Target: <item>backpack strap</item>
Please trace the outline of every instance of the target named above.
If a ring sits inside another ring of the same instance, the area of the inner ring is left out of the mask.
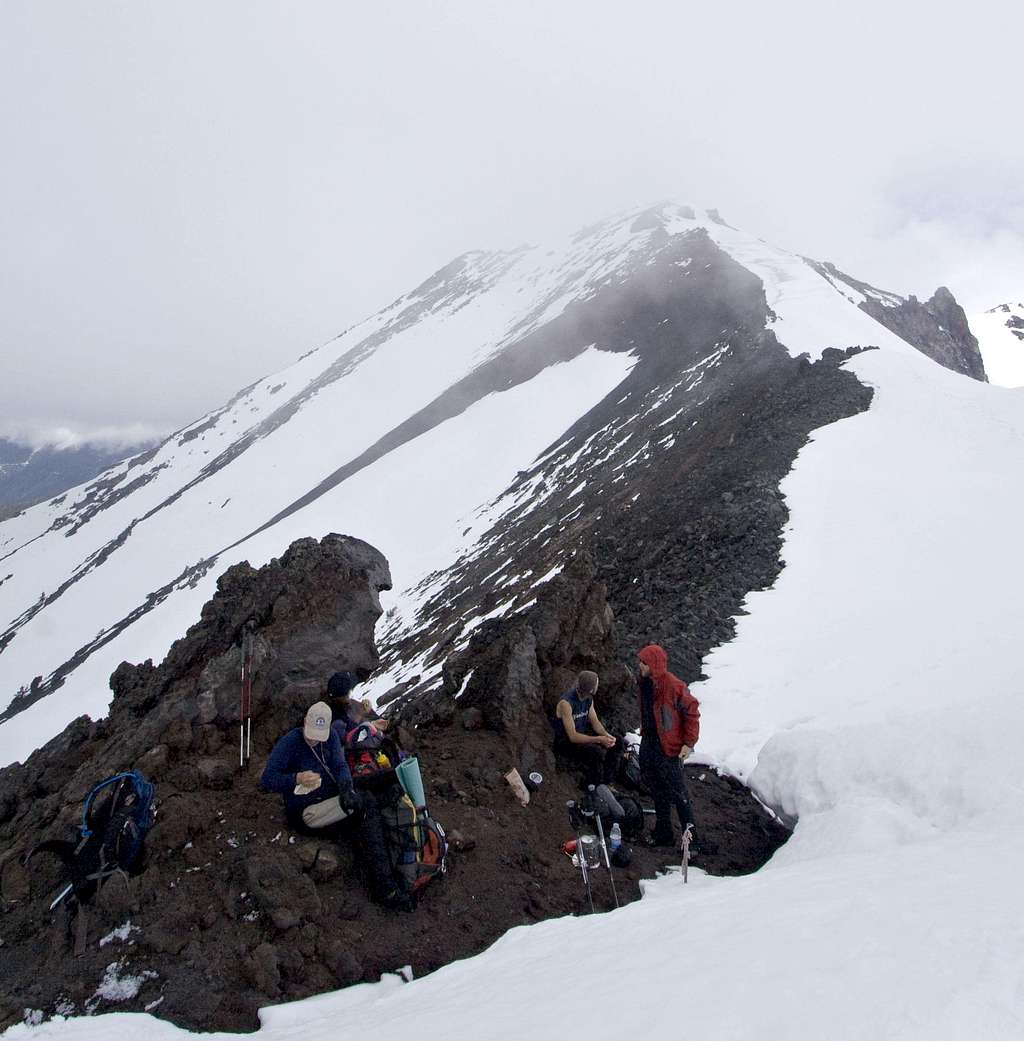
[[[65,840],[47,840],[38,844],[29,851],[24,860],[25,866],[38,853],[43,852],[52,854],[70,869],[71,880],[61,891],[48,907],[52,910],[71,894],[75,895],[77,906],[82,907],[91,894],[91,884],[113,872],[101,870],[87,875],[82,874],[82,870],[76,859],[79,851],[85,839],[77,843]]]
[[[87,795],[83,808],[83,816],[79,831],[83,840],[88,838],[92,833],[89,820],[89,814],[93,801],[100,791],[113,784],[127,780],[131,781],[135,794],[139,793],[138,782],[139,776],[136,771],[117,773],[99,783]]]
[[[88,813],[93,807],[93,802],[97,795],[105,788],[131,777],[130,773],[114,773],[114,775],[101,782],[90,792],[85,797],[85,802],[82,807],[82,821],[78,827],[78,833],[84,840],[93,834],[93,829],[89,827]],[[118,797],[116,792],[113,797]]]
[[[32,848],[25,856],[23,864],[27,866],[32,857],[37,853],[42,852],[50,853],[57,857],[65,864],[69,865],[73,862],[76,849],[78,844],[67,840],[45,840]]]

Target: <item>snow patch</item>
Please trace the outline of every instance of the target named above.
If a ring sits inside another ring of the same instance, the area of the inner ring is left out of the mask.
[[[122,1002],[135,998],[147,980],[156,978],[157,973],[151,970],[146,970],[133,974],[128,971],[123,961],[117,961],[109,964],[90,1002],[91,1007],[95,1008],[99,1001]]]
[[[127,921],[101,938],[98,945],[102,947],[115,941],[124,942],[128,940],[132,933],[141,931],[139,927],[132,924],[130,920]]]
[[[1024,334],[1024,304],[1019,304],[1005,305],[970,318],[970,327],[978,341],[988,379],[992,384],[1007,388],[1024,388],[1024,339],[1015,335],[1015,331]],[[1015,320],[1022,324],[1015,326],[1007,324]]]

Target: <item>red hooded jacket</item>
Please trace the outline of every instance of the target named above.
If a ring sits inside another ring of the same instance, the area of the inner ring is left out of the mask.
[[[638,658],[649,668],[654,687],[654,699],[653,706],[660,744],[665,755],[676,758],[683,746],[694,747],[699,737],[699,702],[691,694],[686,684],[667,670],[668,657],[663,648],[657,645],[648,645],[639,652]]]

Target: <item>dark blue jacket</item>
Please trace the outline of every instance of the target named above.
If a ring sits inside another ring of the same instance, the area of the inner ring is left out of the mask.
[[[332,732],[328,740],[311,747],[305,739],[301,726],[283,735],[274,746],[259,783],[266,790],[283,794],[286,813],[289,819],[301,819],[302,811],[307,807],[339,794],[339,790],[352,790],[353,784],[337,733]],[[321,786],[307,795],[295,795],[296,775],[306,770],[318,773],[321,778]]]
[[[343,715],[335,712],[332,724],[332,732],[337,735],[344,751],[346,734],[352,729],[354,725],[347,715]]]

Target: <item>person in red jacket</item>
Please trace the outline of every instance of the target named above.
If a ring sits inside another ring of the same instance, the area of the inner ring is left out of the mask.
[[[640,678],[638,683],[641,713],[641,736],[640,757],[641,777],[654,798],[656,817],[653,845],[670,846],[675,844],[671,813],[675,805],[682,829],[694,822],[682,767],[683,761],[691,754],[699,736],[699,704],[683,681],[668,671],[668,656],[662,647],[652,644],[638,652]]]

